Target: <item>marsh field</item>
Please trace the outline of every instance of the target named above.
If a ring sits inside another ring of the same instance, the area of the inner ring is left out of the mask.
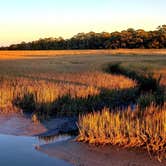
[[[138,163],[141,161],[143,165],[165,165],[166,155],[166,99],[165,95],[166,77],[166,50],[162,49],[147,50],[141,49],[125,50],[122,49],[118,50],[88,50],[48,51],[0,51],[0,134],[19,135],[20,141],[22,135],[31,136],[33,141],[34,136],[40,136],[39,138],[49,142],[48,140],[54,140],[54,136],[61,134],[74,134],[74,144],[73,137],[60,143],[55,142],[40,146],[36,149],[45,153],[54,158],[58,158],[65,160],[74,165],[142,165]],[[84,157],[83,153],[87,153],[90,159]],[[3,140],[5,145],[4,136],[0,136]],[[61,161],[61,165],[68,164]],[[117,149],[122,152],[117,153]],[[115,156],[109,158],[108,156]]]

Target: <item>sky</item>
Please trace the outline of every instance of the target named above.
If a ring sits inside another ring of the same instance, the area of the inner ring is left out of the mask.
[[[166,0],[0,0],[0,46],[4,46],[16,43],[20,43],[22,41],[30,41],[40,39],[38,38],[57,37],[62,36],[64,39],[69,38],[76,34],[80,32],[91,32],[89,31],[100,32],[106,31],[108,32],[119,31],[130,28],[138,29],[153,30],[157,28],[160,25],[166,24]]]

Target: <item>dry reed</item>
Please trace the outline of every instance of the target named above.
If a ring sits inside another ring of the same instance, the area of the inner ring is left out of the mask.
[[[117,145],[125,147],[140,147],[145,148],[148,152],[150,156],[155,155],[160,162],[163,157],[166,157],[166,103],[163,108],[158,108],[152,105],[143,111],[136,107],[135,110],[128,109],[123,111],[111,111],[105,107],[101,112],[96,112],[85,115],[80,117],[78,127],[79,125],[79,135],[77,139],[79,141],[83,141],[95,144],[108,144]]]
[[[100,93],[100,88],[119,89],[129,88],[135,86],[135,82],[123,76],[115,76],[106,74],[99,72],[94,73],[64,74],[45,75],[35,76],[35,80],[28,78],[1,78],[0,81],[0,107],[1,111],[4,110],[10,110],[7,108],[13,108],[13,101],[15,100],[24,98],[24,96],[28,94],[32,94],[34,98],[36,104],[39,106],[44,103],[50,105],[48,104],[55,101],[62,96],[69,95],[73,98],[86,98],[89,96],[94,96]],[[31,77],[33,76],[28,76]]]

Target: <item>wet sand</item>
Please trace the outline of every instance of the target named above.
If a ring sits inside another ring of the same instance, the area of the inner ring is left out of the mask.
[[[89,144],[75,142],[74,140],[67,140],[69,141],[64,141],[62,142],[44,145],[43,145],[38,149],[42,152],[54,157],[57,157],[78,166],[130,166],[165,166],[166,162],[160,163],[154,159],[150,159],[147,153],[136,150],[123,149],[121,148],[109,146],[102,146],[98,147],[91,145],[87,145]]]
[[[45,126],[41,124],[37,124],[35,125],[31,120],[31,119],[19,113],[12,113],[14,114],[0,115],[0,133],[3,134],[15,135],[19,136],[23,135],[30,136],[45,132],[47,131],[46,127]]]
[[[42,135],[40,136],[54,135],[58,135],[58,134],[72,131],[76,129],[75,119],[73,118],[57,118],[42,122],[43,123],[34,124],[29,116],[19,113],[15,113],[11,114],[6,114],[4,115],[0,114],[0,133],[2,134],[6,134],[20,136],[35,136]]]

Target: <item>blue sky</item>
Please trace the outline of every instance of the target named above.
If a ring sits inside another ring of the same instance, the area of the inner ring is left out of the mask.
[[[141,29],[151,30],[155,29],[159,25],[166,24],[166,12],[165,8],[166,4],[166,0],[0,0],[0,45],[7,45],[13,43],[17,43],[23,41],[28,41],[35,40],[39,38],[52,37],[57,37],[61,36],[65,38],[68,38],[79,32],[87,32],[92,31],[99,32],[106,31],[110,32],[118,30],[119,31],[132,27],[136,29],[143,28]]]

